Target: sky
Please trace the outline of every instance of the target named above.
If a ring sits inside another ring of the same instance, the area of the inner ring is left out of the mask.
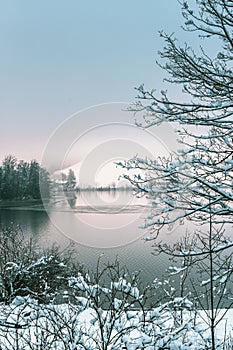
[[[161,89],[164,72],[156,66],[157,52],[163,48],[163,42],[157,32],[162,29],[169,33],[176,32],[177,36],[181,36],[182,17],[179,4],[176,0],[115,1],[43,0],[38,1],[24,0],[19,1],[15,0],[8,1],[0,0],[0,46],[1,50],[0,65],[0,114],[1,118],[0,139],[0,159],[9,154],[13,154],[19,159],[42,161],[48,144],[56,131],[78,112],[93,106],[114,102],[133,103],[137,92],[133,89],[143,83],[149,88]],[[95,127],[103,123],[102,117],[94,108],[93,118]],[[81,117],[76,127],[86,130],[85,117]],[[126,123],[133,123],[134,118],[132,114],[124,113]],[[110,118],[109,122],[117,122],[117,117]],[[75,160],[80,161],[80,153]]]

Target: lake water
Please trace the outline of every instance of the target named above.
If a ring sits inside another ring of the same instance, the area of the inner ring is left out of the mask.
[[[39,240],[45,246],[55,242],[62,247],[68,246],[71,240],[74,244],[77,253],[79,261],[91,269],[95,267],[98,257],[103,254],[102,260],[106,262],[115,260],[117,257],[121,265],[125,265],[131,272],[140,270],[143,284],[151,283],[156,277],[161,277],[170,263],[166,256],[153,256],[152,242],[145,242],[146,235],[145,230],[139,228],[143,223],[149,211],[149,204],[146,200],[136,198],[131,191],[87,192],[82,191],[72,195],[67,196],[62,193],[57,193],[55,197],[45,211],[39,206],[30,207],[5,209],[0,210],[0,224],[5,225],[12,223],[20,226],[26,235],[31,235]],[[175,241],[184,229],[178,227],[171,232],[167,231],[162,232],[163,238],[167,241]]]

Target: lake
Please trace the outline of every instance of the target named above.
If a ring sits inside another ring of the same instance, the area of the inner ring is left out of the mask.
[[[82,191],[75,194],[66,195],[61,192],[56,194],[49,205],[46,206],[46,211],[40,206],[34,206],[18,208],[0,209],[0,223],[3,225],[15,224],[20,226],[26,235],[31,235],[39,240],[42,245],[47,246],[53,243],[59,244],[62,247],[67,247],[72,240],[78,256],[78,260],[91,270],[95,267],[98,257],[103,254],[102,260],[106,262],[115,260],[117,257],[121,265],[125,265],[131,272],[138,271],[142,271],[141,275],[143,284],[151,283],[156,277],[161,278],[170,263],[166,256],[153,256],[152,242],[145,242],[144,238],[147,236],[144,230],[139,228],[144,222],[145,217],[149,214],[149,204],[146,199],[136,198],[131,191],[106,191],[100,192],[86,191]],[[185,229],[181,227],[177,227],[172,232],[164,230],[161,234],[166,241],[175,241]]]

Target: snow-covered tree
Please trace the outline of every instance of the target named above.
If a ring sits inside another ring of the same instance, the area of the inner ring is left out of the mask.
[[[70,246],[63,250],[56,246],[45,248],[39,247],[38,242],[30,237],[26,237],[20,227],[11,226],[7,227],[0,227],[0,254],[1,258],[0,263],[0,302],[10,303],[16,297],[29,295],[41,302],[47,302],[61,298],[62,290],[69,287],[68,284],[69,278],[82,269],[76,260],[74,253]]]
[[[205,288],[205,295],[210,312],[209,318],[212,334],[210,344],[211,349],[215,349],[215,331],[217,310],[227,304],[220,304],[229,286],[232,269],[232,255],[226,250],[233,245],[232,240],[222,233],[220,224],[233,224],[233,194],[232,190],[233,178],[233,102],[233,71],[232,67],[233,49],[233,2],[226,0],[203,0],[189,1],[179,0],[185,20],[183,29],[202,40],[202,46],[195,49],[186,43],[181,47],[174,36],[161,32],[161,36],[165,41],[165,47],[160,54],[161,60],[159,64],[168,75],[165,83],[175,85],[177,90],[181,87],[180,100],[171,100],[166,90],[159,94],[155,90],[149,91],[142,84],[138,89],[138,101],[132,108],[136,113],[140,112],[143,116],[142,120],[136,120],[140,127],[148,128],[164,123],[172,123],[176,131],[181,147],[167,158],[160,158],[153,160],[136,157],[121,165],[129,171],[125,176],[133,185],[139,195],[145,195],[151,199],[152,208],[145,225],[152,235],[148,236],[148,240],[156,238],[163,226],[173,227],[174,222],[198,224],[204,225],[202,233],[194,232],[193,245],[178,244],[174,247],[156,243],[159,251],[185,260],[182,276],[186,277],[192,262],[199,279],[199,287]],[[218,302],[214,301],[215,292]],[[204,280],[204,273],[209,277]],[[210,45],[217,49],[214,52]]]
[[[148,310],[145,306],[146,296],[149,286],[143,291],[138,287],[138,277],[134,275],[126,275],[117,262],[102,267],[98,264],[95,272],[88,274],[79,273],[70,279],[70,285],[72,289],[68,291],[64,290],[67,297],[67,303],[58,305],[50,304],[40,304],[28,296],[21,297],[17,296],[10,305],[4,305],[1,309],[0,332],[1,345],[3,350],[16,349],[49,349],[53,350],[57,349],[66,350],[76,349],[85,350],[126,350],[195,349],[205,350],[208,339],[208,334],[195,317],[196,313],[192,310],[193,304],[186,298],[176,298],[163,304],[155,305]],[[182,309],[185,315],[182,320],[179,315]]]
[[[196,5],[193,10],[186,1],[180,0],[185,23],[183,29],[194,34],[198,33],[203,46],[195,50],[187,44],[180,46],[173,35],[161,33],[166,45],[160,54],[162,63],[158,63],[168,74],[167,82],[182,88],[180,100],[170,100],[167,92],[162,90],[161,95],[154,90],[149,91],[142,85],[137,89],[139,93],[138,101],[131,109],[143,113],[143,119],[136,122],[142,127],[149,127],[169,122],[173,124],[176,129],[181,146],[181,150],[171,154],[169,158],[160,158],[154,160],[134,158],[124,164],[125,168],[134,170],[132,176],[130,173],[125,176],[134,186],[139,194],[152,198],[152,212],[146,224],[149,229],[155,231],[165,224],[171,225],[176,221],[190,220],[194,222],[203,223],[209,222],[209,214],[211,210],[213,223],[233,223],[233,194],[232,190],[233,176],[233,122],[232,118],[233,110],[233,71],[232,67],[233,51],[233,2],[226,0],[196,0]],[[217,49],[213,52],[210,45]]]
[[[161,242],[154,245],[157,254],[165,253],[175,265],[169,267],[170,277],[177,278],[180,286],[174,293],[176,296],[178,292],[181,297],[188,297],[194,304],[196,309],[202,309],[205,316],[204,322],[206,322],[211,334],[209,345],[213,350],[216,349],[216,342],[217,336],[216,328],[219,323],[224,323],[224,317],[228,310],[232,308],[233,303],[231,298],[233,287],[232,281],[233,273],[233,256],[227,249],[233,243],[226,240],[223,227],[218,228],[213,226],[210,217],[209,230],[196,230],[194,234],[188,233],[177,242],[171,245]]]

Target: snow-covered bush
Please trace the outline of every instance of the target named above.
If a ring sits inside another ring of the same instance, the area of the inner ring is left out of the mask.
[[[79,306],[69,303],[57,305],[51,304],[41,304],[29,297],[16,297],[9,305],[2,304],[0,308],[1,313],[0,322],[0,350],[36,350],[40,349],[59,350],[119,350],[123,349],[132,350],[159,350],[163,349],[174,350],[205,350],[209,348],[210,342],[210,333],[202,323],[203,313],[197,313],[190,309],[192,303],[184,298],[178,298],[149,310],[135,309],[128,306],[122,307],[122,300],[113,299],[111,303],[112,307],[107,309],[96,309],[95,303],[91,305],[90,298],[78,298]],[[216,338],[217,350],[227,350],[226,344],[230,344],[231,339],[226,337],[224,341]],[[173,309],[179,309],[183,311],[183,318],[181,319],[178,312]],[[89,295],[91,284],[88,283],[87,292]],[[81,275],[79,275],[79,285]]]
[[[47,302],[53,299],[68,287],[68,280],[72,275],[82,268],[75,262],[75,258],[70,249],[62,252],[58,247],[54,246],[44,249],[40,248],[37,243],[30,238],[26,238],[20,228],[16,227],[0,228],[0,301],[11,302],[17,296],[23,296],[30,295],[42,302]]]
[[[78,306],[70,303],[57,305],[41,304],[28,297],[16,297],[10,305],[1,305],[0,333],[1,350],[42,349],[60,349],[64,350],[81,349],[95,350],[126,349],[132,350],[141,349],[181,349],[179,344],[190,344],[189,349],[194,349],[194,344],[202,345],[203,341],[202,336],[195,332],[192,323],[193,317],[191,312],[187,310],[186,319],[178,326],[171,312],[173,306],[172,302],[147,311],[141,308],[135,309],[126,304],[126,300],[113,298],[107,309],[97,308],[90,296],[97,287],[89,284],[84,287],[89,297],[78,298]],[[108,293],[113,297],[116,287],[119,293],[121,281],[119,285],[110,286]],[[185,308],[185,303],[189,307],[188,301],[177,300],[173,302]],[[79,289],[81,275],[79,275],[78,279]],[[85,285],[84,279],[83,277],[81,285]],[[140,299],[144,297],[139,294]]]
[[[193,303],[186,296],[170,295],[170,300],[164,303],[155,303],[151,300],[150,308],[146,307],[147,298],[157,292],[161,285],[169,291],[169,286],[165,283],[157,281],[143,290],[140,286],[139,276],[135,274],[131,275],[124,269],[120,269],[119,264],[115,262],[101,267],[99,263],[95,272],[87,274],[79,272],[69,278],[69,288],[63,292],[68,302],[62,304],[42,303],[30,296],[17,296],[8,304],[0,303],[0,350],[40,350],[44,349],[53,350],[119,350],[123,349],[132,350],[159,350],[163,349],[174,350],[205,350],[210,348],[211,340],[210,331],[203,320],[206,316],[204,312],[195,310]],[[224,332],[220,332],[220,336],[216,338],[216,350],[228,350],[227,345],[231,343],[231,338],[226,335],[224,340]]]

